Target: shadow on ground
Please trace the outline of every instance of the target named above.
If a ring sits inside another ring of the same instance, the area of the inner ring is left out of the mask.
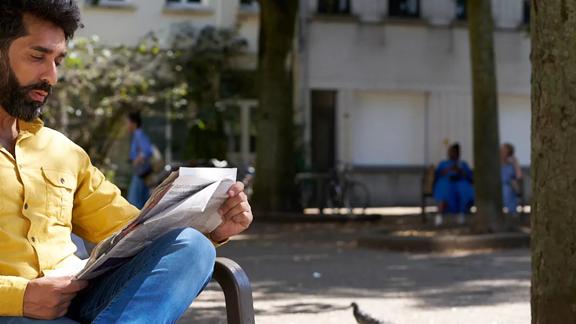
[[[419,308],[444,308],[526,302],[529,298],[530,266],[529,250],[525,249],[477,253],[423,254],[409,254],[359,248],[355,242],[356,238],[365,233],[383,229],[379,223],[361,224],[266,224],[254,224],[247,234],[219,249],[219,255],[232,258],[244,268],[251,280],[254,292],[256,315],[265,315],[328,312],[347,308],[350,302],[363,298],[387,299],[412,298]],[[216,285],[211,285],[188,311],[182,322],[205,323],[226,323],[223,296]],[[320,296],[336,298],[346,301],[339,304],[304,302]],[[279,305],[271,305],[272,301],[287,301]],[[293,300],[303,300],[296,304]]]

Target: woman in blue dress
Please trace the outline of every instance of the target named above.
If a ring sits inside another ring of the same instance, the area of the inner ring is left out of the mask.
[[[473,176],[472,171],[466,162],[460,159],[460,145],[456,143],[449,147],[448,152],[448,159],[441,162],[436,169],[435,174],[434,197],[438,204],[440,218],[442,214],[458,214],[460,223],[464,222],[464,215],[469,213],[474,201]],[[442,222],[441,218],[436,220],[437,225]]]
[[[501,164],[501,171],[502,187],[504,208],[506,212],[512,215],[517,215],[517,210],[519,203],[518,195],[521,189],[520,186],[520,181],[522,178],[522,171],[518,162],[514,154],[515,153],[514,146],[508,143],[504,143],[500,148]]]

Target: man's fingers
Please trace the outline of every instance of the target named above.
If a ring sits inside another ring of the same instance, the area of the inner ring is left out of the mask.
[[[87,281],[83,280],[72,280],[67,286],[62,289],[62,293],[66,294],[70,294],[75,293],[87,287],[88,283]]]
[[[242,193],[244,190],[244,183],[240,182],[236,182],[228,191],[229,198],[230,197],[234,197],[240,193]]]
[[[253,219],[253,216],[251,212],[243,212],[241,213],[236,215],[232,217],[232,221],[243,226],[248,227],[251,223]]]
[[[69,294],[62,294],[61,297],[60,304],[69,303],[74,299],[77,294],[76,293],[73,293]]]
[[[243,212],[249,212],[251,211],[249,203],[244,201],[241,201],[236,205],[229,210],[223,215],[223,219],[230,219],[236,215],[240,214]]]
[[[71,295],[66,295],[66,297],[62,299],[58,305],[56,307],[57,309],[61,309],[63,308],[67,309],[70,306],[72,299],[77,295],[75,294]]]
[[[248,206],[248,211],[250,207],[247,201],[247,197],[243,192],[233,197],[226,200],[226,202],[221,206],[219,211],[220,215],[224,216],[230,212],[230,210],[243,203],[246,203]]]
[[[234,217],[241,215],[245,215],[249,216],[253,214],[250,210],[250,205],[246,202],[242,202],[233,208],[227,213],[222,217],[226,220],[234,220]]]
[[[242,200],[240,196],[234,196],[236,197],[228,198],[220,208],[219,210],[219,214],[222,216],[226,215],[229,211],[242,202]]]
[[[68,302],[59,306],[57,310],[57,315],[56,313],[57,318],[59,318],[64,316],[68,313],[68,309],[69,309],[71,303],[69,302]]]

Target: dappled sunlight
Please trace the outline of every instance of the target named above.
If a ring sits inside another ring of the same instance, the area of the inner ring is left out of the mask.
[[[358,236],[387,228],[386,222],[304,223],[269,223],[256,224],[237,240],[218,249],[218,255],[232,258],[243,267],[251,281],[257,322],[264,323],[290,322],[304,323],[315,314],[321,314],[322,323],[354,323],[350,302],[357,302],[363,310],[377,318],[395,323],[405,323],[407,316],[415,322],[424,323],[430,315],[443,320],[437,323],[461,323],[450,318],[448,314],[457,314],[461,318],[480,314],[494,322],[502,322],[496,314],[505,314],[508,323],[524,323],[529,316],[530,257],[528,249],[443,252],[439,253],[401,253],[361,248],[356,243]],[[205,323],[225,323],[222,293],[217,285],[211,284],[187,313],[187,318]],[[479,320],[468,323],[486,323]]]

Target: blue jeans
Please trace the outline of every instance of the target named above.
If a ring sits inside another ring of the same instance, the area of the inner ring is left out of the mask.
[[[139,209],[142,209],[145,203],[148,199],[150,195],[150,191],[144,180],[137,175],[135,173],[132,177],[128,193],[128,201]]]
[[[115,270],[91,281],[89,287],[79,293],[73,301],[67,317],[52,321],[44,321],[13,317],[0,317],[0,324],[9,323],[17,324],[24,323],[37,324],[75,323],[75,321],[85,323],[174,323],[186,310],[195,298],[210,281],[215,261],[215,250],[213,245],[204,235],[193,229],[188,228],[170,231],[134,257],[127,263]]]

